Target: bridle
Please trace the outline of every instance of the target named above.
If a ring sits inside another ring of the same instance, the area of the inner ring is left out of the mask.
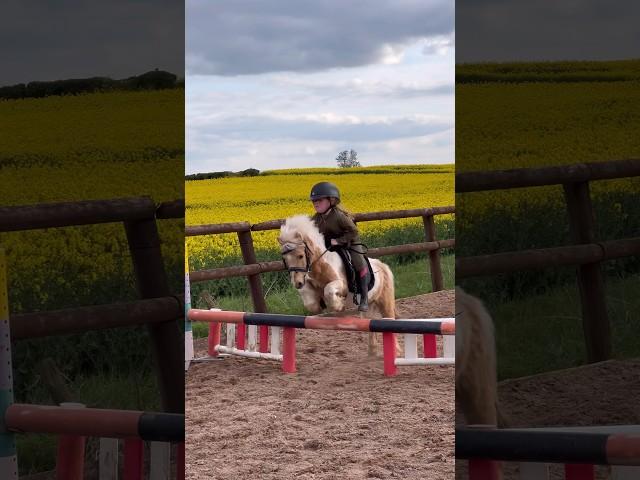
[[[281,251],[282,259],[286,269],[290,272],[310,273],[312,263],[309,260],[310,250],[305,242],[297,244],[291,244],[289,243],[285,245],[293,245],[293,247],[287,248],[286,247]],[[306,267],[291,267],[287,264],[285,256],[289,253],[295,250],[299,245],[304,245],[305,249],[305,257]]]
[[[313,264],[319,260],[323,255],[329,251],[327,248],[318,258],[313,261],[310,260],[311,251],[305,241],[297,244],[287,243],[282,251],[281,250],[282,259],[286,269],[291,273],[295,272],[299,272],[307,274],[311,271]],[[295,250],[299,245],[304,245],[305,257],[305,267],[291,267],[286,263],[285,255]],[[292,245],[292,247],[286,248],[287,245]]]

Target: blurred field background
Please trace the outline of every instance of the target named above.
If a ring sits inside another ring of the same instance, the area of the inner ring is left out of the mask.
[[[149,195],[156,203],[183,198],[184,146],[184,89],[98,93],[0,101],[0,188],[3,206]],[[49,310],[138,299],[123,224],[116,223],[0,234],[0,246],[5,249],[8,263],[10,311],[14,313]],[[35,365],[44,357],[53,357],[78,400],[90,406],[152,410],[160,409],[155,377],[152,372],[149,345],[145,327],[90,332],[86,334],[20,341],[12,346],[16,401],[31,403],[51,403],[51,399],[40,378]],[[168,277],[173,291],[180,294],[183,287],[183,220],[162,220],[158,222]],[[20,435],[18,441],[21,474],[53,468],[55,447],[53,436]]]
[[[402,165],[396,166],[349,168],[345,169],[306,169],[263,171],[260,176],[187,181],[186,186],[186,224],[191,225],[245,221],[252,223],[287,217],[297,214],[313,214],[309,196],[310,189],[316,182],[329,181],[336,183],[341,191],[343,206],[353,213],[421,208],[453,205],[454,165]],[[190,271],[243,264],[236,234],[187,237]],[[424,227],[421,218],[363,222],[358,224],[362,241],[370,247],[415,243],[424,241]],[[391,266],[396,278],[396,297],[401,298],[431,291],[427,254],[410,254],[410,255],[382,257],[383,261]],[[192,284],[192,299],[194,306],[207,307],[201,296],[203,289],[212,294],[221,307],[230,310],[253,310],[245,278],[234,278]],[[297,291],[291,287],[286,272],[274,272],[262,275],[268,308],[273,312],[286,313],[304,313]],[[258,261],[279,260],[278,230],[252,233]],[[454,238],[454,215],[435,216],[438,239]],[[453,251],[446,251],[442,258],[446,287],[452,289],[454,281]],[[200,333],[200,325],[196,325],[196,333]]]
[[[559,165],[640,157],[640,61],[614,62],[553,62],[458,65],[456,69],[456,165],[459,171],[487,170]],[[485,300],[496,319],[501,379],[579,365],[586,359],[574,267],[464,280],[460,282],[465,288]],[[561,186],[459,194],[456,199],[457,216],[456,223],[457,251],[459,256],[475,255],[570,244],[569,224]],[[640,354],[640,347],[630,334],[640,328],[638,277],[640,258],[628,258],[602,263],[605,274],[615,356],[626,357]],[[599,241],[637,236],[640,229],[640,178],[590,182]]]

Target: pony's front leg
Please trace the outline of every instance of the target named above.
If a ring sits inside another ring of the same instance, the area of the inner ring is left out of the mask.
[[[372,357],[377,355],[377,340],[376,333],[372,332],[369,332],[368,337],[368,356]]]
[[[305,309],[314,315],[322,312],[321,298],[319,294],[314,288],[309,286],[306,284],[299,290]]]
[[[324,288],[323,296],[327,306],[327,310],[331,312],[340,312],[345,309],[346,293],[346,289],[343,282],[339,280],[336,280],[328,283]]]

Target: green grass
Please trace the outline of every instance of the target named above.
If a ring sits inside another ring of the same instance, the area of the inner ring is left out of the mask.
[[[397,299],[418,295],[431,292],[431,284],[428,261],[426,257],[410,263],[392,266]],[[306,314],[298,293],[289,283],[285,288],[269,289],[269,285],[264,284],[268,311],[284,314]],[[216,297],[220,309],[233,311],[253,311],[253,306],[249,295],[230,295],[232,296]],[[445,289],[454,289],[454,277],[455,261],[453,255],[442,255],[441,260],[441,266],[445,283]],[[194,338],[207,337],[208,325],[193,323]],[[192,302],[193,308],[208,308],[205,302],[193,296]],[[280,275],[286,277],[284,273]]]
[[[547,293],[497,305],[487,307],[495,321],[498,364],[498,375],[500,380],[524,376],[582,365],[586,363],[586,353],[583,333],[580,300],[576,282],[553,289]],[[637,333],[640,329],[640,298],[637,294],[640,288],[640,277],[632,277],[625,279],[609,279],[606,283],[606,300],[611,328],[613,358],[631,358],[640,356],[640,344],[637,340]]]
[[[640,78],[640,60],[613,62],[545,62],[456,65],[457,122],[456,127],[456,170],[463,171],[526,168],[636,158],[640,155],[640,125],[638,85]],[[586,363],[582,316],[574,268],[563,267],[471,278],[459,279],[458,285],[485,301],[496,324],[499,378],[503,379],[568,368]],[[461,257],[568,245],[572,243],[562,186],[532,188],[463,193],[456,195],[456,254]],[[607,279],[607,302],[612,330],[612,349],[615,358],[640,356],[640,345],[637,341],[639,301],[632,292],[638,287],[639,257],[630,257],[602,263],[602,270]],[[639,183],[636,178],[595,181],[589,184],[594,212],[597,241],[635,237],[640,227],[640,208],[637,201]]]
[[[465,84],[457,86],[456,95],[459,113],[456,125],[457,171],[489,170],[511,168],[529,168],[576,163],[635,158],[640,155],[640,98],[636,82],[598,83],[563,83]],[[456,252],[459,257],[568,245],[572,242],[562,186],[552,186],[456,194]],[[589,187],[594,211],[596,241],[635,237],[640,228],[640,206],[637,201],[640,183],[636,177],[590,182]],[[567,269],[545,269],[520,275],[499,275],[474,279],[462,279],[459,285],[468,290],[482,292],[481,298],[494,304],[497,299],[507,302],[561,286],[573,284],[573,272]],[[630,256],[617,263],[604,264],[608,270],[611,265],[631,276],[639,271],[640,259]],[[545,71],[561,70],[567,65],[547,64]],[[536,70],[538,64],[520,64],[517,68]],[[607,69],[610,65],[597,63],[590,67]]]

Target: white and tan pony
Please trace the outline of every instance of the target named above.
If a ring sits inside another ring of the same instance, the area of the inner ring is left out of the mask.
[[[509,421],[500,409],[497,394],[496,353],[495,349],[494,326],[492,318],[480,300],[468,294],[458,287],[455,292],[456,316],[456,401],[465,417],[466,423],[470,425],[487,425],[504,427],[508,425]]]
[[[312,314],[319,314],[324,310],[337,313],[355,307],[348,287],[344,265],[338,253],[329,251],[325,247],[324,237],[309,216],[297,215],[287,219],[281,228],[278,240],[281,246],[281,253],[290,275],[292,284],[299,292],[305,308]],[[369,309],[367,318],[395,318],[395,297],[393,275],[389,267],[378,259],[370,259],[376,283],[368,293]],[[376,342],[375,337],[372,332],[369,336],[369,355],[376,354]]]

